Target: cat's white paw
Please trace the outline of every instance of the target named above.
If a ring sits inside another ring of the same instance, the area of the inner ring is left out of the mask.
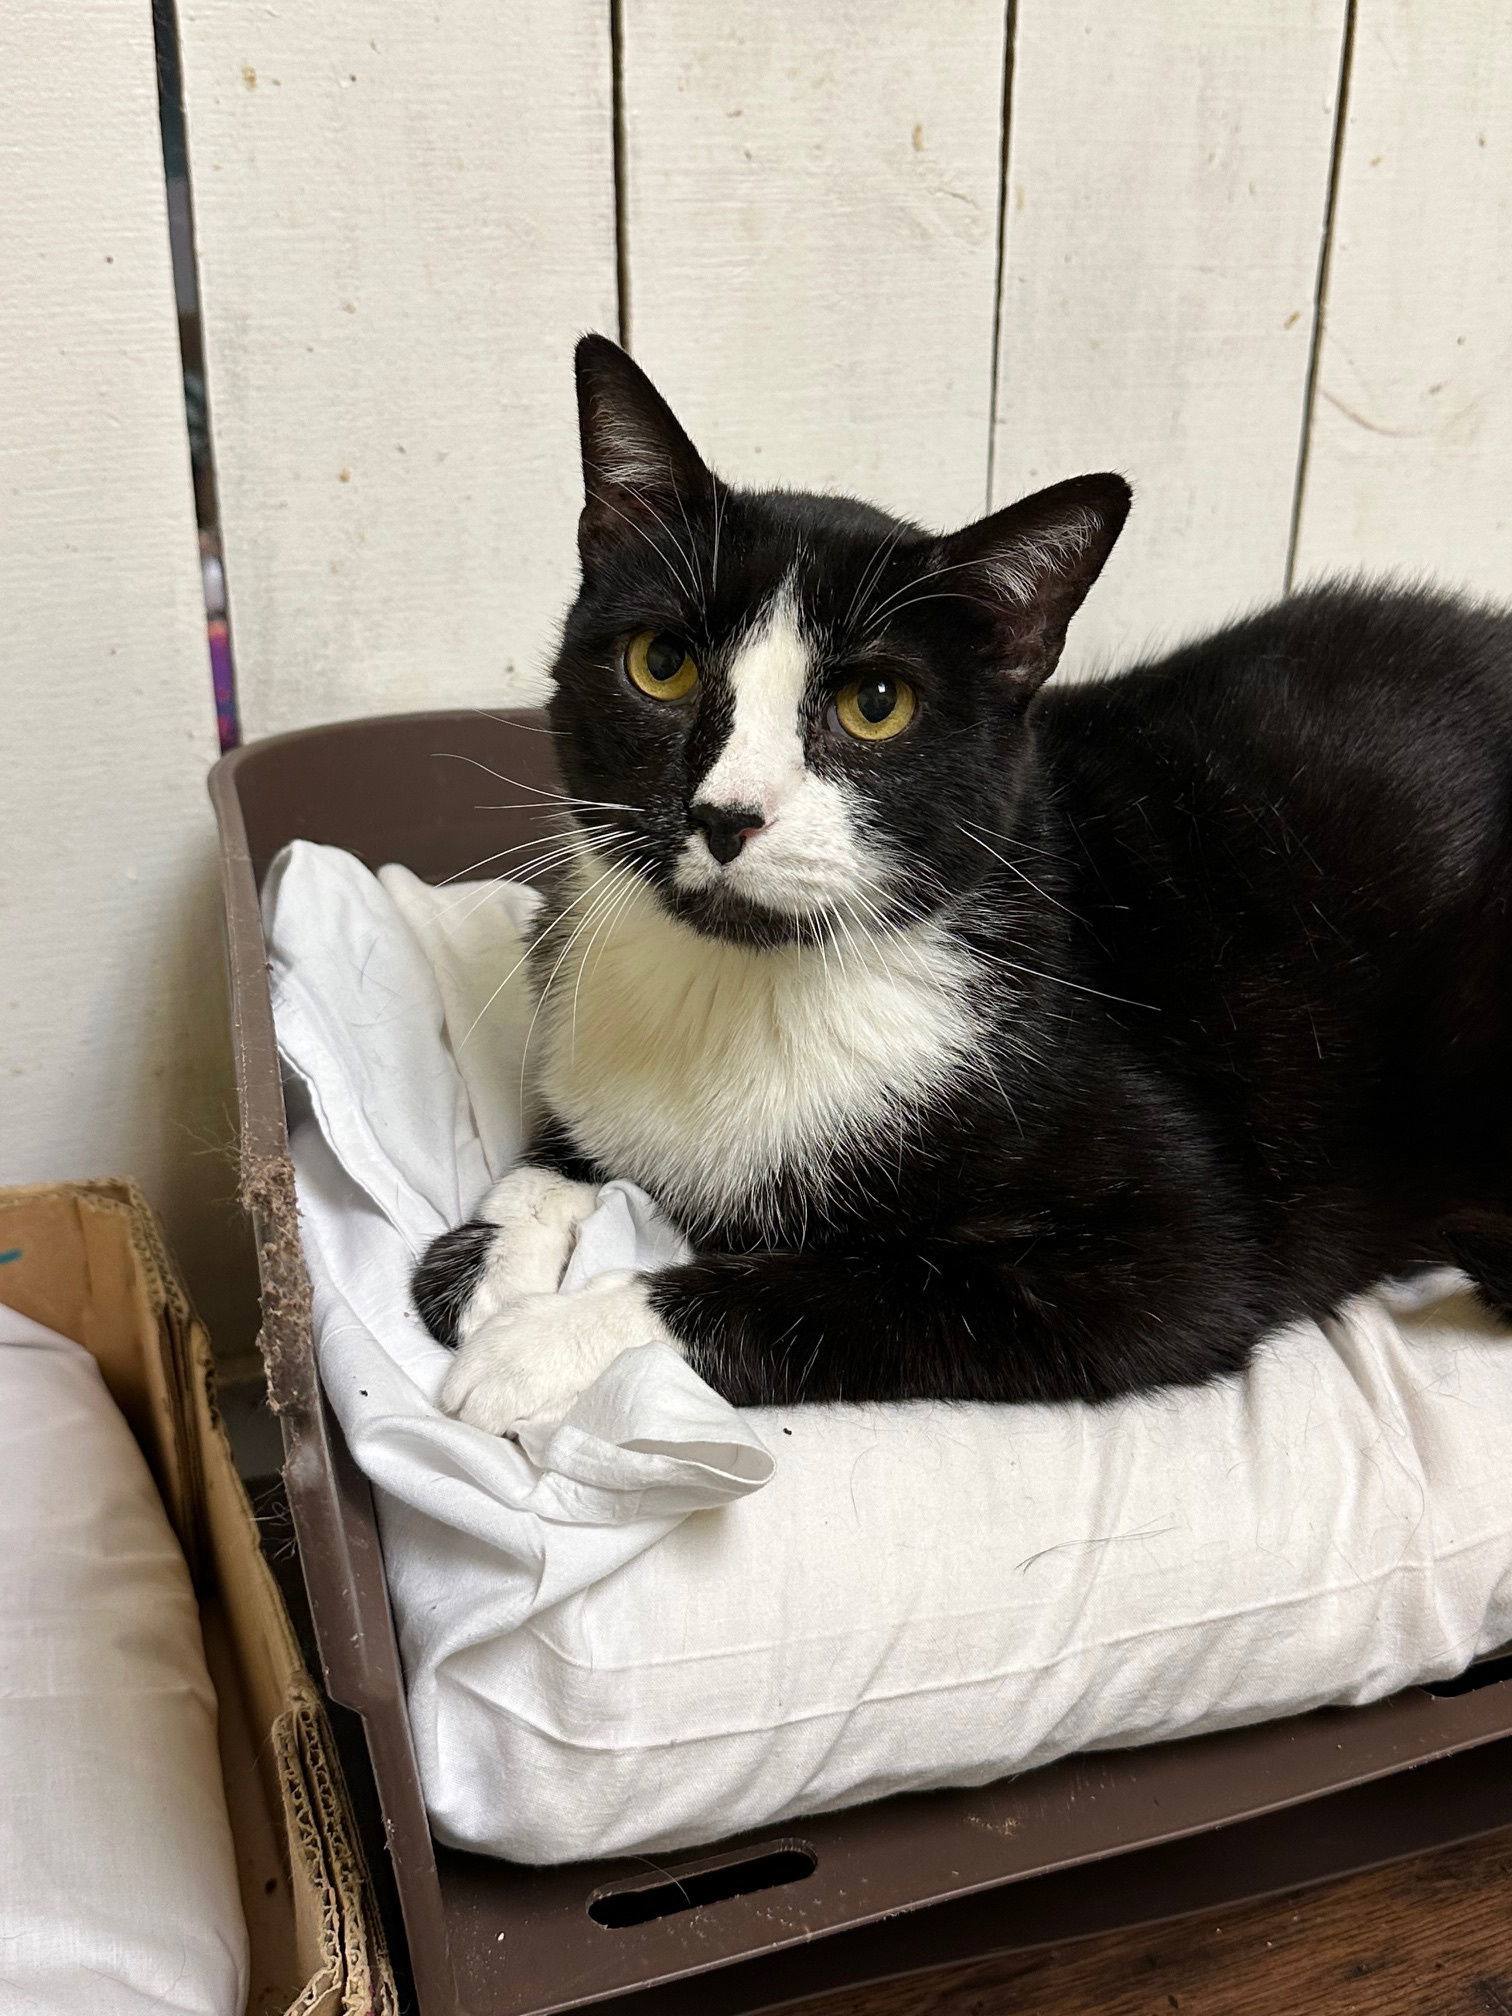
[[[515,1169],[486,1195],[475,1217],[432,1240],[411,1278],[415,1307],[433,1337],[452,1348],[523,1295],[553,1293],[562,1281],[581,1224],[597,1206],[598,1192],[595,1185],[574,1181],[548,1169],[529,1165]]]
[[[442,1411],[500,1436],[526,1418],[560,1419],[584,1390],[626,1349],[656,1341],[682,1349],[649,1304],[647,1277],[629,1271],[601,1275],[584,1288],[569,1294],[533,1293],[515,1297],[476,1325],[470,1321],[439,1396]]]
[[[490,1190],[477,1211],[477,1218],[499,1228],[488,1247],[478,1280],[458,1325],[458,1337],[464,1343],[473,1331],[522,1296],[553,1293],[560,1285],[580,1226],[597,1205],[598,1191],[595,1185],[574,1181],[548,1169],[526,1165],[514,1170]]]

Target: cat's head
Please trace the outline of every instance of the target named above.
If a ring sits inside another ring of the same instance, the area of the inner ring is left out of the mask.
[[[1059,659],[1068,623],[1103,565],[1128,513],[1129,487],[1114,474],[1065,481],[944,537],[844,497],[732,489],[712,473],[646,375],[608,339],[587,336],[577,347],[577,370],[586,497],[579,528],[582,586],[565,625],[550,711],[564,777],[602,864],[631,868],[676,916],[709,935],[772,945],[917,922],[974,885],[993,864],[984,847],[1012,799],[1027,705]]]

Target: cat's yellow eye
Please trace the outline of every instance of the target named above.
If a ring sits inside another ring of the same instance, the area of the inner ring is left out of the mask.
[[[699,669],[683,641],[670,633],[645,631],[631,639],[625,655],[626,671],[633,684],[643,693],[658,700],[675,701],[687,697],[699,683]]]
[[[906,682],[884,674],[879,674],[852,681],[839,692],[834,703],[834,714],[841,728],[852,737],[868,741],[889,740],[907,727],[915,712],[916,698],[913,689]]]

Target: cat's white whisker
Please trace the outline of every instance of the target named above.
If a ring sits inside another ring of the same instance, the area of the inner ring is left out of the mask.
[[[432,752],[437,759],[459,761],[479,769],[510,786],[533,794],[532,809],[534,803],[552,803],[570,805],[584,805],[629,811],[637,809],[627,804],[612,804],[608,801],[579,799],[567,794],[511,777],[466,752],[442,750]],[[485,809],[520,809],[513,807],[490,807]]]
[[[1045,901],[1068,916],[1074,916],[1075,912],[1061,900],[1049,894],[1044,888],[973,829],[970,821],[957,821],[957,828],[964,837],[980,847]]]
[[[696,557],[689,547],[685,546],[668,519],[640,492],[631,489],[628,494],[636,496],[652,522],[662,530],[680,562],[678,571],[691,603],[702,611],[704,603],[701,581],[701,572]]]
[[[639,836],[622,835],[616,827],[606,825],[600,832],[581,831],[569,839],[563,837],[546,846],[543,842],[526,843],[545,849],[529,860],[512,863],[509,872],[511,879],[528,881],[597,845],[609,849]],[[487,901],[492,890],[498,886],[499,877],[485,878],[485,885],[481,893],[465,890],[453,892],[453,899],[445,908],[444,913],[451,922],[462,901],[470,901],[462,921],[471,916],[479,905]]]
[[[434,886],[441,889],[467,878],[479,869],[528,850],[550,844],[549,836],[537,836],[496,851],[440,879]],[[607,834],[616,831],[611,822],[594,822],[593,827],[583,826],[582,832],[600,831]],[[523,864],[518,864],[518,872],[527,875],[533,870]]]
[[[613,893],[612,889],[593,901],[560,952],[545,981],[539,985],[536,1006],[527,1030],[521,1057],[520,1095],[524,1103],[531,1041],[543,1008],[551,998],[553,984],[563,962],[604,902],[608,901]],[[596,878],[576,901],[590,896],[617,872],[612,865]],[[553,921],[553,927],[574,905],[568,903]]]
[[[944,563],[911,578],[880,603],[873,606],[868,614],[867,629],[873,633],[900,604],[903,597],[908,596],[910,600],[923,599],[917,591],[950,573],[978,569],[980,563],[972,561]]]
[[[972,596],[966,589],[954,589],[912,596],[905,600],[891,604],[884,616],[875,618],[869,627],[872,634],[884,623],[892,620],[906,610],[933,601],[970,601],[989,611],[994,611],[997,606],[984,597]]]
[[[534,944],[531,944],[494,989],[462,1037],[459,1047],[464,1047],[504,990],[520,971],[528,965],[534,951]],[[565,914],[565,909],[551,919],[542,935],[554,929],[561,915]],[[572,908],[571,903],[564,908]]]
[[[561,798],[548,801],[526,801],[522,803],[502,803],[486,802],[475,805],[474,810],[506,812],[524,811],[537,813],[543,817],[574,813],[580,810],[618,810],[632,813],[638,808],[612,801]]]
[[[578,963],[577,979],[574,987],[570,1022],[573,1056],[575,1062],[578,1006],[584,976],[590,969],[590,962],[597,963],[593,958],[595,949],[634,895],[633,887],[627,885],[618,895],[589,940]]]
[[[696,589],[679,568],[674,566],[670,557],[651,535],[628,514],[622,510],[602,491],[589,491],[594,501],[601,508],[606,508],[638,535],[649,548],[662,562],[675,585],[696,597]],[[623,483],[620,488],[629,494],[639,497],[642,493]]]
[[[514,732],[526,732],[558,737],[562,732],[547,723],[536,723],[525,721],[518,714],[512,717],[474,706],[469,711],[479,717],[499,724]],[[549,670],[549,666],[543,665],[542,670]]]
[[[674,492],[687,536],[688,544],[686,550],[698,582],[698,593],[697,598],[700,615],[707,616],[708,594],[704,581],[702,562],[697,549],[697,544],[680,487],[674,482]]]
[[[718,480],[711,471],[708,475],[712,504],[713,534],[712,541],[712,555],[710,575],[710,600],[717,596],[721,533],[723,512],[723,501]]]
[[[844,627],[848,630],[856,626],[866,614],[869,597],[880,582],[888,559],[895,550],[909,528],[900,523],[880,542],[859,579],[846,613]]]

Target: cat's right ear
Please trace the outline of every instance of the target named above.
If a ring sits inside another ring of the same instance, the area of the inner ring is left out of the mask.
[[[1056,667],[1065,641],[1067,626],[1102,569],[1128,515],[1132,495],[1126,479],[1109,472],[1083,476],[1055,484],[998,511],[939,542],[939,574],[952,576],[945,589],[970,597],[992,618],[999,667],[1025,694],[1034,692]]]
[[[579,546],[585,561],[598,548],[625,535],[626,529],[689,515],[709,497],[713,479],[697,450],[651,381],[623,349],[602,335],[587,335],[578,342],[575,358],[585,496],[579,528]]]

